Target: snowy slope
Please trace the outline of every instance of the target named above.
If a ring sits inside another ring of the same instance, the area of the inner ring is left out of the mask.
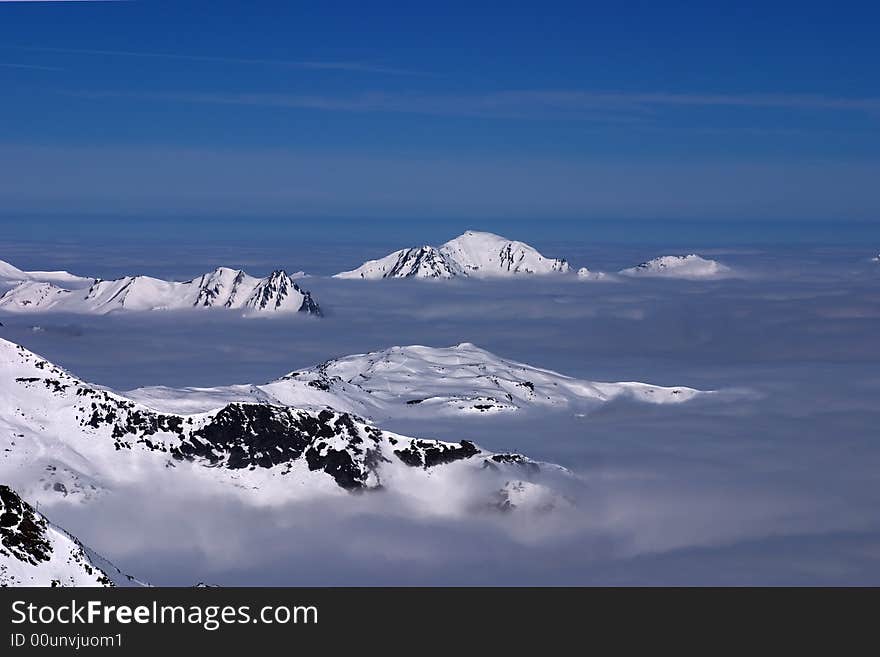
[[[703,258],[695,254],[688,255],[670,255],[658,257],[638,265],[638,266],[622,270],[620,274],[628,276],[641,277],[656,277],[698,279],[704,279],[728,277],[733,273],[730,268],[714,260]]]
[[[511,482],[545,484],[533,480],[566,472],[557,466],[536,463],[520,455],[488,453],[469,440],[450,442],[404,436],[383,430],[349,412],[327,408],[303,409],[261,401],[227,402],[201,412],[171,414],[86,383],[18,345],[0,339],[0,480],[9,482],[30,499],[50,503],[69,496],[84,501],[124,484],[145,484],[161,477],[179,477],[189,485],[231,487],[250,501],[269,504],[287,500],[390,488],[445,513],[455,505],[494,506],[500,491]],[[447,492],[453,482],[458,482],[455,496]]]
[[[396,251],[382,258],[365,262],[362,266],[355,270],[336,274],[337,278],[352,279],[411,278],[434,278],[443,279],[455,277],[460,273],[455,264],[447,260],[434,246],[423,246]]]
[[[23,281],[0,298],[0,309],[12,312],[61,312],[103,314],[118,310],[141,311],[192,308],[223,308],[243,310],[247,313],[283,313],[302,312],[320,316],[320,308],[308,292],[304,291],[283,271],[276,271],[266,278],[260,279],[247,275],[244,271],[221,267],[188,282],[167,281],[146,276],[129,276],[113,280],[95,280],[86,288],[63,288],[49,282]]]
[[[410,278],[497,277],[524,274],[544,274],[569,272],[569,265],[563,260],[546,258],[531,246],[486,232],[469,231],[437,248],[429,246],[399,250],[377,260],[368,261],[357,269],[336,274],[335,278],[352,279]]]
[[[0,279],[15,280],[25,280],[29,277],[26,273],[7,262],[0,260]]]
[[[439,252],[456,263],[467,275],[475,277],[485,277],[504,276],[516,274],[539,274],[564,273],[569,271],[569,265],[565,260],[546,258],[535,249],[527,244],[517,241],[512,241],[505,238],[488,232],[466,231],[465,233],[441,246]]]
[[[76,539],[63,530],[55,526],[20,498],[16,492],[7,486],[0,484],[0,586],[114,586],[113,580],[90,556],[86,548]]]
[[[392,417],[414,417],[427,418],[454,415],[488,415],[526,410],[573,409],[587,408],[615,399],[626,398],[649,403],[682,403],[704,393],[688,387],[664,387],[635,382],[607,383],[575,379],[552,371],[501,358],[470,343],[464,343],[447,349],[418,346],[395,347],[371,353],[347,356],[293,372],[278,380],[264,385],[242,385],[217,388],[144,388],[125,393],[131,398],[159,409],[172,412],[203,412],[231,402],[267,403],[317,409],[328,407],[381,421]]]
[[[89,284],[93,280],[83,277],[77,276],[65,271],[35,271],[25,272],[7,262],[0,260],[0,281],[7,283],[11,283],[25,281],[40,281],[73,286],[80,286]]]

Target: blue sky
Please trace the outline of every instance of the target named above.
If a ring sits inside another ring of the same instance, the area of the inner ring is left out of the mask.
[[[880,45],[875,30],[880,11],[866,4],[754,3],[415,3],[181,2],[137,0],[129,2],[0,2],[0,222],[25,217],[112,217],[124,218],[213,216],[285,219],[293,223],[312,218],[391,218],[431,221],[511,220],[876,221],[880,215],[880,80]]]

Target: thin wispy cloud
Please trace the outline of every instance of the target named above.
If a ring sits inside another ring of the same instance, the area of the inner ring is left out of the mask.
[[[60,71],[65,69],[57,67],[39,65],[16,63],[0,62],[0,67],[22,69],[50,71]],[[6,0],[0,0],[1,3]]]
[[[740,95],[685,93],[681,94],[671,93],[613,93],[593,94],[572,94],[567,100],[575,102],[579,100],[589,101],[622,102],[643,105],[677,105],[804,109],[874,111],[880,110],[880,98],[859,98],[837,97],[813,94],[748,94]]]
[[[335,112],[389,113],[482,118],[535,119],[558,117],[564,112],[571,118],[603,122],[630,123],[643,121],[642,117],[605,113],[608,107],[581,108],[574,114],[567,108],[503,102],[491,95],[478,97],[432,96],[413,94],[390,94],[382,92],[345,96],[294,94],[238,93],[151,92],[84,91],[72,93],[79,97],[97,99],[132,99],[153,102],[171,102],[316,110]]]
[[[664,107],[770,109],[880,113],[880,98],[853,98],[818,95],[734,95],[687,93],[605,93],[569,91],[531,91],[525,90],[472,95],[438,95],[377,92],[346,96],[298,94],[254,93],[79,91],[76,96],[99,99],[126,98],[146,101],[289,108],[347,112],[374,112],[458,116],[533,119],[569,119],[640,123]]]
[[[246,58],[191,54],[120,50],[59,48],[51,47],[6,46],[11,49],[25,51],[110,57],[126,57],[165,60],[172,60],[224,64],[272,66],[307,70],[356,72],[363,73],[397,75],[420,75],[415,71],[363,62],[353,61],[287,60],[257,58]]]

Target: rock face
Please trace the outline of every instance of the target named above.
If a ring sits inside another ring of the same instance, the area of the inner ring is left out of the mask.
[[[238,309],[250,314],[300,312],[320,316],[321,310],[308,291],[302,290],[291,277],[281,269],[262,279],[254,278],[242,271],[222,267],[185,283],[168,281],[145,276],[133,276],[112,280],[94,280],[86,288],[66,289],[49,282],[23,281],[0,298],[0,309],[15,312],[62,312],[100,314],[123,310],[134,311],[169,310],[191,308],[217,308]]]
[[[246,280],[246,275],[243,271],[220,267],[213,271],[202,275],[196,284],[197,291],[196,298],[193,305],[207,307],[221,306],[226,307],[234,307],[250,294],[252,288]]]
[[[303,408],[265,402],[228,402],[205,412],[183,414],[160,411],[116,393],[86,383],[18,345],[0,339],[0,444],[5,448],[0,463],[0,478],[14,478],[43,500],[71,496],[86,499],[99,494],[109,483],[147,477],[151,471],[172,469],[191,481],[203,479],[231,483],[251,496],[277,500],[289,496],[355,492],[402,486],[418,491],[423,483],[442,482],[444,475],[434,471],[457,468],[448,475],[455,481],[472,477],[481,482],[528,479],[545,468],[558,469],[515,454],[493,454],[466,440],[451,442],[422,438],[412,438],[383,430],[349,412],[324,408]],[[494,458],[501,471],[486,469],[484,461]]]
[[[489,278],[530,274],[548,274],[569,272],[569,264],[564,260],[546,258],[531,246],[486,232],[469,231],[439,247],[425,246],[397,251],[377,260],[368,261],[355,270],[339,273],[334,277],[346,279],[422,278],[445,279],[459,277]]]
[[[320,316],[321,312],[319,306],[312,298],[310,293],[302,290],[287,273],[281,270],[276,270],[266,278],[259,281],[245,302],[243,307],[253,312],[300,312]]]
[[[688,255],[672,255],[662,256],[642,263],[635,267],[622,270],[621,275],[637,277],[654,277],[700,279],[720,278],[729,276],[733,273],[730,268],[714,260],[703,258],[695,254]]]
[[[20,498],[16,492],[6,485],[0,485],[0,586],[113,586],[114,582],[108,574],[92,561],[85,548],[78,540],[51,524],[48,520]]]
[[[380,259],[368,261],[355,270],[338,274],[334,277],[351,279],[412,278],[445,279],[452,278],[458,275],[458,269],[455,264],[447,260],[434,246],[423,246],[396,251]]]

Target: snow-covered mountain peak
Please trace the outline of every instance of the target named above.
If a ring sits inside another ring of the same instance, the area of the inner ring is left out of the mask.
[[[190,282],[199,289],[195,305],[207,307],[216,306],[231,307],[237,295],[241,293],[241,288],[250,289],[256,284],[255,280],[248,276],[241,270],[237,270],[226,267],[219,267]]]
[[[312,298],[310,293],[301,289],[293,279],[283,270],[275,270],[266,278],[258,281],[249,297],[244,303],[243,307],[252,311],[259,312],[269,311],[274,312],[303,312],[315,315],[321,315],[320,308]]]
[[[514,241],[492,233],[469,230],[444,244],[439,249],[442,254],[455,262],[470,276],[484,277],[503,276],[513,274],[539,274],[564,273],[569,271],[569,265],[564,259],[548,259],[529,245],[518,241]]]
[[[531,246],[490,233],[477,231],[467,231],[461,235],[437,248],[429,245],[398,250],[380,259],[368,261],[357,269],[339,273],[334,277],[346,279],[421,278],[445,279],[456,277],[473,277],[484,278],[531,274],[564,273],[570,271],[566,260],[546,258]]]
[[[88,305],[105,312],[119,309],[140,311],[166,309],[175,295],[177,284],[148,276],[139,275],[125,277],[113,280],[102,280],[98,279],[89,287],[83,299]]]
[[[697,279],[718,278],[729,276],[733,273],[730,268],[712,259],[707,259],[695,254],[687,255],[671,255],[661,256],[642,263],[635,267],[622,270],[620,274],[628,276],[638,276]]]

